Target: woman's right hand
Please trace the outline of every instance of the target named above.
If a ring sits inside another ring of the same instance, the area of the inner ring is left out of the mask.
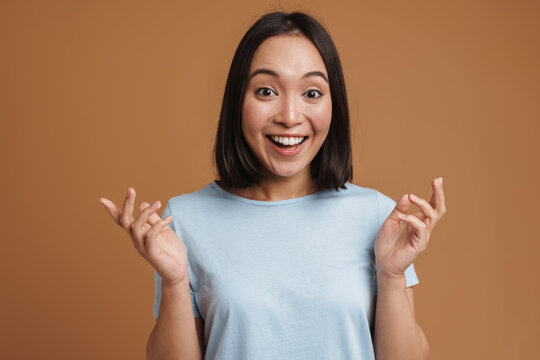
[[[159,215],[155,213],[161,206],[160,202],[156,201],[153,205],[143,202],[140,206],[140,213],[137,218],[133,218],[133,212],[136,194],[134,188],[129,188],[121,212],[113,202],[105,198],[100,198],[99,201],[109,212],[117,224],[123,228],[128,233],[140,255],[150,263],[162,278],[162,285],[176,285],[188,281],[187,249],[185,245],[175,232],[168,225],[172,220],[172,215],[162,219]]]

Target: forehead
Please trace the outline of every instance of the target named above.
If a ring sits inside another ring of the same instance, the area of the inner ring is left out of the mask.
[[[259,68],[268,68],[277,72],[281,75],[288,76],[294,75],[299,77],[308,71],[318,70],[326,74],[326,68],[323,60],[319,52],[313,43],[303,35],[278,35],[265,39],[257,49],[253,57],[250,68],[250,73]]]

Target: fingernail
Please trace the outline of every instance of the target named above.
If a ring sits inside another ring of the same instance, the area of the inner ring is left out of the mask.
[[[418,200],[419,198],[413,194],[411,194],[411,198],[414,200]]]

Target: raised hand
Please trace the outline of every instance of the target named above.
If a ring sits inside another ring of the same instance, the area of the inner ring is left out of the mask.
[[[117,224],[127,232],[139,254],[149,262],[156,270],[162,279],[162,285],[174,285],[188,281],[187,249],[184,244],[178,236],[171,228],[167,226],[172,220],[172,215],[163,219],[155,213],[161,206],[161,202],[157,201],[150,206],[146,201],[140,204],[140,213],[137,218],[133,218],[133,212],[136,194],[134,188],[129,188],[125,198],[122,211],[121,212],[113,202],[105,198],[100,198],[99,201],[109,212]]]
[[[427,247],[431,233],[437,223],[446,212],[442,181],[442,177],[432,180],[433,193],[429,203],[425,200],[412,194],[404,194],[398,201],[395,207],[381,227],[374,245],[377,273],[384,276],[393,277],[403,276],[405,269],[409,267]],[[412,204],[417,205],[421,210],[413,214],[405,214]]]

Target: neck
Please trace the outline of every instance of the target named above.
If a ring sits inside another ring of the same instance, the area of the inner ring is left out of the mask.
[[[253,185],[245,188],[239,188],[227,189],[227,191],[239,196],[254,200],[265,201],[272,201],[285,200],[309,195],[318,191],[319,189],[315,182],[311,179],[309,167],[307,167],[300,173],[290,177],[277,176],[272,174],[258,184]]]

